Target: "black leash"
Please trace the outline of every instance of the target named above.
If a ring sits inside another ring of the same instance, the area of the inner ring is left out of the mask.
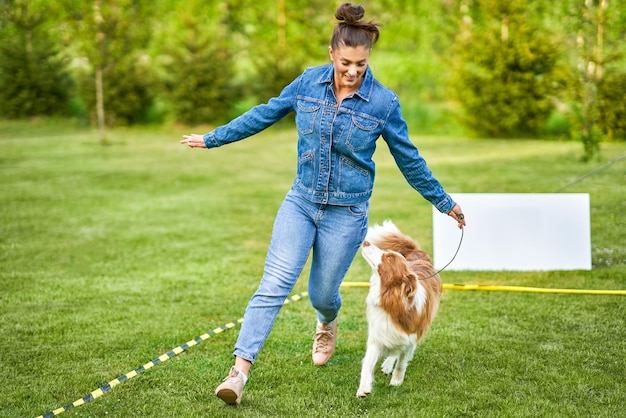
[[[568,188],[608,168],[614,164],[623,160],[626,159],[626,154],[613,160],[600,167],[593,170],[581,176],[570,183],[559,189],[553,193],[559,193]],[[460,249],[463,239],[464,228],[461,228],[461,235],[459,243],[455,253],[450,261],[443,267],[435,273],[427,277],[423,278],[419,278],[418,280],[426,280],[431,278],[437,275],[449,266],[455,259]],[[457,214],[458,221],[462,221],[464,218],[464,214]]]
[[[436,276],[450,265],[455,259],[461,247],[461,246],[463,239],[464,233],[464,229],[465,228],[461,227],[461,234],[458,246],[451,260],[444,266],[439,270],[431,275],[424,278],[418,278],[418,280],[426,280]],[[457,214],[458,221],[460,222],[464,220],[464,215],[462,214]]]
[[[620,157],[616,159],[611,161],[604,165],[586,174],[581,176],[570,183],[561,188],[553,193],[559,193],[567,188],[580,182],[591,176],[596,174],[606,169],[616,163],[626,159],[626,153]]]

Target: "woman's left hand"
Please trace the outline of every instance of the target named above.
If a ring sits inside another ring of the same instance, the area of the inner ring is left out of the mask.
[[[448,214],[450,216],[456,220],[458,224],[458,226],[461,230],[465,225],[466,227],[465,217],[460,206],[457,203],[453,208]]]

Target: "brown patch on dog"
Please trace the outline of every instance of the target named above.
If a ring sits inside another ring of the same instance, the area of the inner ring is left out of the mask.
[[[400,250],[405,252],[409,259],[399,252],[388,252],[383,254],[381,263],[378,267],[378,272],[380,279],[380,305],[390,316],[395,325],[406,334],[416,334],[418,342],[424,337],[437,312],[442,289],[441,280],[434,270],[430,257],[415,244],[408,240],[396,240],[388,240],[396,244],[388,250],[395,251]],[[419,312],[416,306],[415,298],[420,296],[417,291],[422,287],[425,298],[423,307]],[[385,242],[380,243],[381,248],[385,248]]]

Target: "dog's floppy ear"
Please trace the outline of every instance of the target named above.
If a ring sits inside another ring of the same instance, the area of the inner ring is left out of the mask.
[[[417,290],[417,282],[418,278],[416,274],[412,272],[408,272],[403,278],[401,288],[403,294],[410,298],[414,296]]]

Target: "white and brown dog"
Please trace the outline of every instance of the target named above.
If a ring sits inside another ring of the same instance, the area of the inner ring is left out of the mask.
[[[381,357],[387,356],[382,365],[383,374],[392,374],[390,384],[396,386],[403,384],[407,364],[412,358],[417,345],[426,334],[437,312],[442,291],[442,282],[436,271],[428,254],[422,250],[416,242],[401,233],[391,221],[385,221],[382,226],[378,225],[371,227],[362,246],[362,254],[372,269],[373,273],[370,279],[370,287],[366,302],[366,313],[368,324],[368,334],[366,354],[363,359],[360,383],[356,396],[361,398],[365,397],[372,392],[375,366]]]

